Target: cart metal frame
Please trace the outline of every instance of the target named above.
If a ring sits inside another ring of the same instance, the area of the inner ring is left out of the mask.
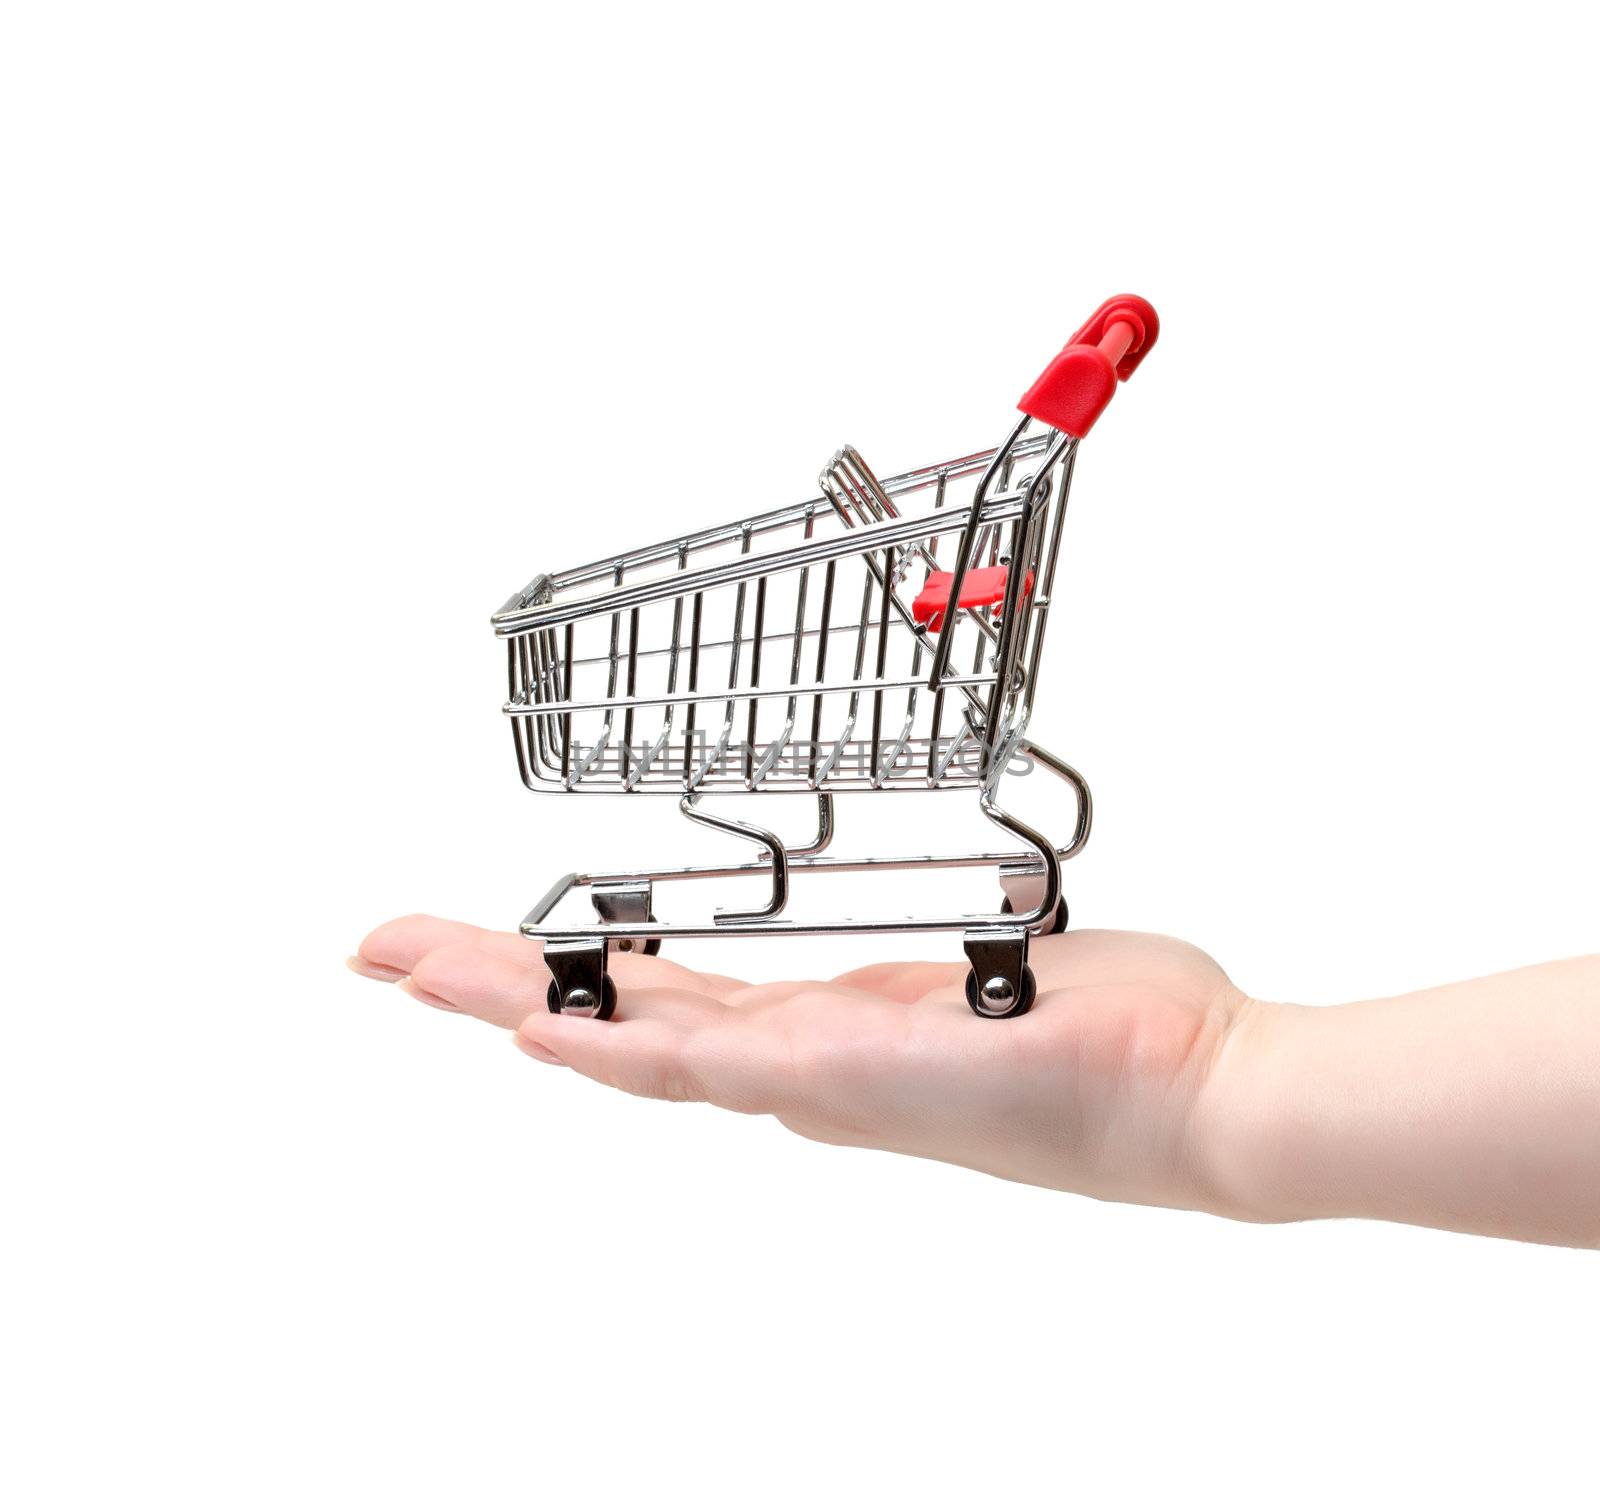
[[[1061,869],[1089,840],[1093,812],[1088,784],[1073,766],[1028,738],[1079,441],[1155,340],[1159,324],[1147,303],[1126,294],[1101,306],[1022,400],[1023,416],[1000,446],[879,480],[856,449],[839,450],[820,476],[821,496],[534,578],[492,617],[508,653],[508,715],[521,777],[531,789],[569,794],[674,795],[689,821],[760,847],[750,862],[567,874],[526,914],[521,931],[544,942],[551,1010],[609,1017],[617,1003],[608,950],[658,950],[663,938],[961,930],[971,967],[966,996],[975,1013],[996,1019],[1026,1012],[1036,988],[1027,963],[1029,937],[1066,926]],[[831,855],[837,792],[974,789],[982,814],[1019,846],[993,850],[849,859]],[[1006,900],[997,912],[802,921],[785,915],[796,875],[994,866]],[[1074,794],[1072,837],[1060,846],[1000,804],[998,788],[1016,758],[1058,777]],[[657,884],[743,876],[763,881],[762,903],[692,921],[658,921],[653,910]],[[772,828],[705,808],[708,795],[808,791],[817,798],[817,830],[803,842],[785,842]],[[587,889],[596,918],[554,920],[563,900]]]

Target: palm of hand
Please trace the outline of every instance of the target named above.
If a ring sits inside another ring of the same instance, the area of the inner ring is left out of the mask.
[[[803,1136],[835,1144],[874,1147],[953,1162],[1006,1177],[1120,1200],[1191,1206],[1213,1201],[1200,1153],[1206,1085],[1244,1000],[1211,958],[1180,941],[1137,933],[1075,932],[1035,940],[1030,957],[1039,993],[1031,1013],[1005,1022],[978,1019],[963,1000],[964,963],[882,963],[832,980],[753,985],[683,968],[665,959],[617,954],[610,965],[620,993],[616,1018],[608,1023],[550,1014],[544,1002],[549,979],[537,942],[419,915],[392,922],[369,935],[352,965],[367,976],[397,982],[423,1001],[515,1030],[523,1050],[633,1094],[709,1102],[746,1113],[769,1113]]]

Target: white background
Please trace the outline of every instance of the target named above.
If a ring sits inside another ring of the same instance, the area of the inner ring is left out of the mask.
[[[1367,1223],[1261,1228],[1088,1201],[790,1138],[773,1122],[624,1099],[524,1059],[498,1034],[350,977],[341,962],[372,924],[413,908],[508,925],[565,868],[683,854],[672,807],[536,798],[516,781],[489,612],[534,572],[810,494],[819,462],[849,439],[887,472],[998,441],[1017,395],[1086,313],[1114,290],[1147,294],[1163,314],[1162,342],[1083,450],[1036,732],[1084,768],[1098,795],[1096,838],[1069,873],[1075,923],[1173,932],[1207,947],[1249,992],[1317,1003],[1398,991],[1600,946],[1595,235],[1592,49],[1556,7],[1290,7],[112,5],[11,5],[0,41],[6,683],[5,1264],[3,1479],[15,1503],[1066,1501],[1594,1500],[1595,1257]],[[814,946],[683,944],[675,957],[749,975],[832,972],[888,949],[955,957],[956,938]],[[843,804],[840,851],[978,830],[955,799]]]

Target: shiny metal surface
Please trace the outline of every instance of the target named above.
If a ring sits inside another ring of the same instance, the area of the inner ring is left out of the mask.
[[[1089,788],[1075,768],[1026,739],[1078,441],[1024,418],[999,447],[880,480],[853,446],[837,451],[820,477],[821,496],[534,578],[492,617],[508,655],[506,712],[523,781],[531,788],[570,794],[673,794],[688,820],[761,848],[760,858],[716,865],[567,874],[527,915],[521,929],[557,950],[563,962],[562,1008],[600,1009],[594,949],[667,937],[963,930],[985,960],[973,1008],[998,1016],[1018,1005],[1028,934],[1056,914],[1063,864],[1081,850],[1093,825]],[[981,810],[1014,844],[996,851],[840,858],[824,853],[834,835],[834,792],[973,789]],[[785,915],[795,882],[827,874],[991,866],[1002,871],[1018,912],[795,920]],[[998,790],[1013,761],[1022,757],[1070,787],[1077,807],[1072,838],[1061,847],[999,805]],[[706,808],[706,796],[808,790],[819,798],[816,837],[790,845],[765,826]],[[658,883],[747,876],[759,882],[758,903],[693,920],[661,921],[649,913]],[[991,608],[958,606],[966,573],[996,563],[1009,566],[1003,600]],[[935,570],[951,574],[943,610],[920,623],[912,602]],[[560,922],[554,913],[576,891],[589,890],[599,913]]]
[[[522,779],[531,787],[578,793],[686,793],[703,790],[981,788],[1002,745],[1024,730],[1038,653],[1022,658],[1052,575],[1075,442],[1023,422],[1000,448],[879,481],[856,449],[840,450],[822,476],[822,497],[532,580],[493,617],[508,652],[508,715]],[[932,569],[950,570],[952,607],[966,570],[1003,559],[1021,560],[1001,608],[947,611],[938,630],[917,622],[910,602]]]

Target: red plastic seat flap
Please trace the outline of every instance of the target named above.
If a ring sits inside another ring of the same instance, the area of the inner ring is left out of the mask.
[[[958,607],[975,609],[995,606],[1004,600],[1009,567],[1004,565],[969,569],[964,579],[958,602]],[[936,631],[941,627],[953,579],[953,572],[931,572],[912,605],[912,614],[917,623]],[[1024,582],[1024,593],[1032,591],[1033,573],[1029,571]]]

